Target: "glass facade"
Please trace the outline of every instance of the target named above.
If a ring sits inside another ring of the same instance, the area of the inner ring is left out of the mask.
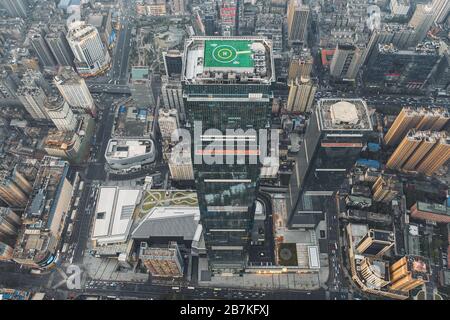
[[[264,85],[235,82],[231,84],[183,84],[184,101],[187,115],[187,124],[193,137],[192,158],[194,162],[194,171],[206,248],[211,271],[241,272],[245,267],[255,210],[255,202],[259,185],[260,167],[259,159],[251,163],[249,155],[258,153],[258,130],[270,128],[272,100],[271,84]],[[202,155],[216,155],[223,159],[213,163],[208,163],[203,159],[197,160]],[[202,123],[201,137],[195,137],[195,123]],[[206,153],[212,142],[219,143],[212,153]],[[238,146],[245,146],[244,153],[237,152]],[[233,135],[227,135],[227,130],[234,130]],[[217,129],[211,134],[207,129]]]

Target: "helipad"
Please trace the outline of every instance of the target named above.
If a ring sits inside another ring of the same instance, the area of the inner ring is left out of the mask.
[[[237,67],[242,68],[252,68],[254,64],[251,47],[253,41],[245,40],[205,40],[204,61],[204,66],[207,68],[226,68],[228,67],[233,68]]]

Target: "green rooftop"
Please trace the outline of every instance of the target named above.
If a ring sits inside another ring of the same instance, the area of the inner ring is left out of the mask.
[[[251,48],[252,41],[248,40],[205,40],[204,61],[204,67],[215,68],[239,67],[244,68],[252,68],[254,65]]]

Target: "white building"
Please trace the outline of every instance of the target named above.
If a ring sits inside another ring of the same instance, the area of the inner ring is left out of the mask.
[[[127,241],[131,228],[133,220],[133,214],[136,206],[140,201],[142,195],[140,190],[130,189],[121,189],[117,187],[100,187],[99,194],[95,210],[95,219],[93,232],[91,238],[95,246],[101,246],[113,244],[123,243]]]
[[[111,139],[108,143],[105,155],[108,169],[113,172],[125,173],[135,170],[140,170],[142,166],[147,165],[155,161],[156,153],[154,142],[150,139]]]
[[[63,97],[74,111],[82,112],[86,112],[91,114],[95,114],[95,106],[94,101],[90,92],[86,84],[84,79],[79,76],[70,66],[65,68],[61,68],[59,73],[54,77],[54,83]]]
[[[103,43],[99,34],[98,30],[94,27],[85,23],[85,22],[78,21],[71,24],[67,37],[70,46],[75,56],[75,63],[79,74],[84,77],[94,76],[106,70],[110,64],[110,56]]]
[[[16,94],[18,98],[23,105],[25,109],[30,115],[33,119],[38,120],[43,120],[48,119],[48,116],[44,106],[44,102],[46,97],[46,94],[43,89],[39,84],[42,79],[42,75],[38,72],[32,70],[28,70],[23,76],[20,84]]]
[[[54,96],[50,96],[45,99],[44,105],[46,109],[47,114],[57,128],[61,131],[75,131],[77,124],[77,119],[66,101],[62,97]]]
[[[330,65],[330,72],[331,76],[337,79],[354,81],[361,66],[364,54],[364,49],[356,45],[350,44],[338,44],[337,46]]]
[[[291,81],[290,85],[287,107],[288,112],[306,112],[310,111],[313,102],[316,89],[316,85],[308,78],[301,77],[296,79],[296,81]]]
[[[403,17],[407,16],[408,13],[410,9],[410,1],[408,0],[391,0],[390,2],[390,6],[391,14],[393,14],[395,16],[403,16]]]

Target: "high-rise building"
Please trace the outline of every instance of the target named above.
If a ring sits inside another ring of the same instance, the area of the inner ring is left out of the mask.
[[[397,197],[402,190],[402,184],[396,176],[392,175],[380,175],[372,187],[373,196],[373,200],[375,201],[389,203]]]
[[[395,237],[393,231],[378,230],[374,229],[370,229],[366,235],[359,242],[356,247],[357,252],[360,254],[377,257],[381,257],[391,248],[395,245]]]
[[[131,70],[131,76],[129,81],[129,85],[132,97],[136,104],[140,107],[144,108],[154,106],[155,102],[153,93],[152,88],[152,75],[148,66],[133,66]]]
[[[12,210],[12,209],[4,207],[0,207],[0,239],[3,237],[9,237],[16,236],[18,232],[19,227],[21,226],[22,222],[19,215]]]
[[[47,43],[49,48],[53,55],[56,62],[59,66],[73,66],[74,56],[72,50],[69,45],[66,38],[64,31],[60,30],[56,30],[45,35],[45,39]]]
[[[386,23],[381,25],[381,28],[374,29],[371,34],[367,47],[364,54],[363,62],[366,63],[370,60],[373,53],[378,51],[378,44],[392,44],[396,48],[400,50],[404,50],[415,46],[419,43],[416,40],[415,31],[414,27],[408,25],[395,23]]]
[[[28,1],[26,0],[0,0],[0,7],[1,7],[5,8],[8,14],[12,17],[14,17],[27,18],[28,10]]]
[[[310,7],[302,2],[302,0],[290,0],[289,2],[287,14],[288,32],[288,40],[290,44],[306,44],[307,42],[308,29],[310,17]]]
[[[219,22],[221,28],[221,32],[223,36],[232,36],[236,35],[237,24],[238,6],[238,0],[218,0],[219,12],[219,17],[220,21]]]
[[[77,126],[77,119],[68,104],[61,96],[57,95],[51,95],[46,98],[44,104],[45,109],[46,107],[46,112],[50,119],[54,124],[58,130],[65,132],[66,131],[74,131]]]
[[[50,49],[45,38],[45,32],[42,26],[38,25],[33,28],[29,33],[29,37],[32,48],[39,60],[39,61],[44,68],[54,68],[56,65],[56,61],[51,50]]]
[[[181,75],[182,69],[182,53],[178,50],[170,50],[166,52],[163,52],[163,58],[166,76],[170,78],[174,77],[178,77]]]
[[[174,15],[184,15],[186,12],[186,7],[185,0],[171,0],[171,10]]]
[[[435,17],[434,21],[439,24],[444,22],[448,17],[450,12],[450,0],[433,0],[432,2],[433,10],[434,14],[435,12]]]
[[[0,99],[16,99],[16,93],[18,86],[17,81],[14,75],[4,70],[0,72]]]
[[[450,159],[450,137],[444,132],[443,132],[433,148],[426,156],[418,166],[417,165],[416,171],[423,173],[426,175],[430,176],[434,173],[443,165]]]
[[[365,284],[368,288],[379,289],[384,287],[389,284],[389,272],[388,265],[385,261],[381,260],[376,260],[366,257],[364,257],[361,262],[359,268],[360,266],[360,271],[361,275],[365,282]]]
[[[163,139],[170,140],[171,137],[175,130],[179,127],[179,123],[177,111],[176,109],[161,109],[163,110],[159,110],[158,119],[158,124],[160,129],[161,135]]]
[[[183,150],[179,152],[173,152],[173,150],[177,148],[177,145],[172,148],[172,153],[169,155],[168,164],[172,180],[179,181],[194,181],[194,176],[193,165],[190,151],[192,146],[187,146],[185,145]],[[183,143],[182,141],[178,143]]]
[[[47,114],[44,106],[44,102],[46,97],[46,93],[40,84],[44,81],[42,75],[38,72],[31,70],[27,70],[23,76],[19,87],[17,91],[17,96],[20,101],[23,105],[25,109],[30,115],[33,119],[38,120],[45,120],[49,118]]]
[[[436,12],[431,4],[417,4],[413,15],[410,20],[408,24],[415,29],[415,42],[419,42],[424,40],[436,17]]]
[[[315,84],[308,78],[301,77],[296,79],[296,81],[292,81],[289,85],[289,93],[287,105],[287,110],[290,112],[302,112],[302,113],[310,111],[312,105],[314,100],[314,96],[317,88]]]
[[[32,187],[31,185],[22,174],[20,174],[15,168],[11,171],[7,170],[0,171],[0,199],[11,207],[24,208],[27,204],[29,195],[32,191]]]
[[[306,49],[302,49],[301,53],[293,56],[291,60],[289,65],[288,78],[288,82],[289,82],[301,77],[310,78],[311,74],[313,63],[314,62],[310,50],[305,48]]]
[[[430,273],[430,266],[428,261],[424,258],[419,256],[408,255],[402,258],[401,258],[394,263],[390,266],[390,278],[391,284],[390,288],[394,290],[404,291],[406,292],[424,284],[429,281]]]
[[[359,46],[351,44],[337,44],[330,67],[330,72],[331,76],[337,79],[342,80],[348,80],[353,81],[356,77],[359,70],[361,66],[363,57],[364,49]]]
[[[270,117],[273,97],[272,88],[275,77],[271,43],[264,38],[256,37],[194,37],[186,41],[184,53],[182,81],[183,85],[183,95],[189,129],[192,136],[201,135],[192,139],[192,156],[201,218],[210,270],[226,272],[239,272],[245,269],[254,217],[256,197],[259,185],[261,162],[255,159],[262,156],[265,145],[258,146],[259,139],[258,130],[270,128]],[[221,145],[211,150],[210,142],[215,142]]]
[[[378,92],[403,93],[411,93],[424,92],[427,88],[441,58],[439,52],[439,43],[428,42],[424,43],[420,43],[415,49],[399,50],[392,45],[379,45],[377,52],[373,53],[371,58],[368,62],[366,71],[364,73],[363,78],[366,88]]]
[[[410,129],[438,131],[443,130],[450,119],[450,112],[444,108],[422,108],[404,107],[396,118],[394,122],[389,129],[384,138],[385,145],[396,146],[406,135]]]
[[[11,260],[11,257],[12,259],[14,248],[7,244],[8,243],[2,242],[0,239],[0,260],[7,261]]]
[[[93,98],[86,84],[84,79],[79,76],[71,67],[67,67],[63,68],[60,68],[58,74],[54,78],[54,84],[58,89],[61,94],[73,110],[77,112],[84,112],[92,114],[95,114],[96,110]]]
[[[408,15],[410,8],[410,0],[391,0],[390,3],[390,10],[392,15],[399,17],[405,17]]]
[[[182,94],[182,87],[180,78],[169,78],[166,76],[162,76],[161,79],[162,80],[161,93],[162,98],[164,107],[171,109],[176,109],[178,114],[179,120],[184,123],[186,116]]]
[[[103,72],[110,66],[110,56],[103,43],[97,29],[92,26],[80,21],[72,23],[69,27],[69,31],[67,35],[67,39],[75,57],[75,64],[78,72],[82,77],[94,76]]]
[[[287,196],[288,215],[292,218],[300,209],[309,206],[306,202],[312,197],[331,196],[339,188],[349,169],[354,165],[373,130],[372,124],[368,109],[365,101],[361,99],[343,99],[334,98],[319,100],[308,122],[303,142],[295,158],[295,163],[289,185]]]

